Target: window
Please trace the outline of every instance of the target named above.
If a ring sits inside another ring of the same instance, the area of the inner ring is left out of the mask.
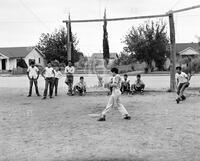
[[[38,60],[39,65],[41,62],[39,57]]]

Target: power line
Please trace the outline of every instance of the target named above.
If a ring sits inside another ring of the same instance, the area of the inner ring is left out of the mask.
[[[27,12],[28,11],[37,19],[39,23],[43,25],[46,29],[50,30],[48,26],[37,16],[27,4],[25,4],[23,0],[19,0],[19,1],[26,10],[27,8]]]

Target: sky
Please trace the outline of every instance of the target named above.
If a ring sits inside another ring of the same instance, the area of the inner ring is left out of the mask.
[[[175,10],[196,5],[200,5],[200,0],[122,0],[49,0],[0,0],[0,47],[34,46],[39,42],[39,38],[42,33],[52,33],[57,28],[65,27],[65,25],[62,21],[67,19],[70,12],[71,20],[94,19],[103,18],[104,11],[105,7],[107,11],[107,18],[131,17],[158,14],[164,14],[170,10]],[[103,22],[94,22],[90,23],[72,23],[72,31],[77,37],[79,41],[78,47],[81,52],[88,56],[97,52],[102,52],[103,27]],[[182,43],[187,42],[197,42],[200,35],[200,8],[180,13],[174,14],[176,35],[176,42]],[[149,19],[142,19],[140,20],[133,20],[109,22],[107,26],[110,51],[120,53],[123,49],[124,45],[123,43],[124,37],[128,32],[132,26],[136,27]],[[163,18],[164,21],[168,22],[168,18]],[[169,26],[167,26],[167,30],[169,33]],[[151,19],[155,21],[159,19]]]

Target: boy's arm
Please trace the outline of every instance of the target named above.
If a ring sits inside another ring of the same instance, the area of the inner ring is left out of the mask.
[[[39,73],[40,75],[39,70],[37,67],[37,78],[36,79],[40,78],[39,77]]]
[[[46,70],[45,71],[45,67],[41,73],[42,76],[45,80],[45,78],[44,74]]]
[[[54,77],[55,79],[55,72],[56,71],[52,70]]]
[[[28,79],[30,79],[29,74],[30,71],[28,67],[27,71],[27,75]]]

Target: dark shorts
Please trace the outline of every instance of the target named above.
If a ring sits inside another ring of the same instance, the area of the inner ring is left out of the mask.
[[[66,82],[68,84],[72,84],[73,83],[73,79],[74,79],[73,75],[67,75],[65,83]]]

